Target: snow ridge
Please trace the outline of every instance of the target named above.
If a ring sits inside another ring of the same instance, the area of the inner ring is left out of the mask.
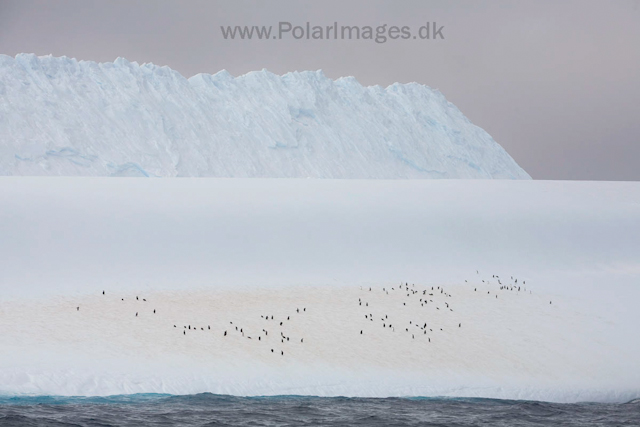
[[[19,54],[14,58],[0,54],[0,175],[263,177],[362,178],[469,178],[530,179],[529,175],[482,129],[474,125],[438,91],[416,83],[363,87],[352,77],[330,80],[320,71],[291,72],[281,76],[262,70],[234,77],[224,70],[213,75],[199,74],[188,79],[168,67],[132,62],[120,57],[112,63],[99,63],[68,58]]]

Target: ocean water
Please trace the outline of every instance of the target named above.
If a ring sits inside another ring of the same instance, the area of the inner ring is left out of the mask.
[[[274,397],[238,397],[208,394],[178,396],[151,394],[139,394],[99,398],[65,397],[0,397],[0,426],[263,426],[535,426],[640,426],[640,400],[622,404],[585,403],[571,404],[484,399],[442,398],[367,398],[278,396]]]

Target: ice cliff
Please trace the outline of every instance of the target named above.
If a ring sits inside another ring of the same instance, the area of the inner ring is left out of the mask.
[[[132,62],[119,58],[112,63],[99,63],[60,57],[19,54],[15,58],[0,54],[0,175],[264,177],[361,178],[472,178],[531,179],[528,175],[490,135],[472,123],[438,91],[417,83],[364,87],[351,77],[332,80],[319,71],[292,72],[281,76],[262,70],[235,77],[223,70],[214,75],[199,74],[188,79],[170,68]]]

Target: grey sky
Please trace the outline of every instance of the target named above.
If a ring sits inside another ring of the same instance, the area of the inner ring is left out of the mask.
[[[640,0],[596,1],[392,1],[165,1],[151,0],[103,1],[71,0],[60,1],[0,1],[0,53],[14,55],[21,52],[67,56],[104,62],[122,56],[132,61],[168,65],[188,77],[199,72],[214,73],[224,68],[235,75],[262,68],[281,74],[291,70],[322,69],[329,78],[352,75],[365,85],[415,81],[437,88],[473,122],[486,130],[536,179],[640,180]],[[280,20],[302,25],[308,21],[315,25],[393,25],[418,27],[430,20],[444,26],[445,41],[399,40],[378,44],[368,40],[223,40],[220,25],[277,25]]]

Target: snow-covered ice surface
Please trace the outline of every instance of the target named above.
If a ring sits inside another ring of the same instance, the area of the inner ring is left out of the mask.
[[[319,72],[294,72],[279,76],[263,70],[234,78],[224,70],[214,75],[199,74],[188,79],[167,67],[131,62],[121,58],[112,63],[98,63],[67,58],[21,54],[14,58],[0,54],[0,175],[164,176],[366,178],[482,178],[531,179],[490,135],[472,123],[438,91],[416,83],[363,87],[352,77],[331,80]]]
[[[627,401],[640,397],[640,340],[636,329],[640,322],[640,183],[623,182],[556,182],[534,181],[184,179],[180,180],[145,180],[126,178],[4,178],[0,179],[0,293],[0,394],[105,395],[152,392],[182,394],[205,392],[240,395],[465,396],[556,401]],[[518,283],[522,290],[501,290],[496,274],[503,285]],[[400,282],[409,283],[409,290],[398,290]]]

